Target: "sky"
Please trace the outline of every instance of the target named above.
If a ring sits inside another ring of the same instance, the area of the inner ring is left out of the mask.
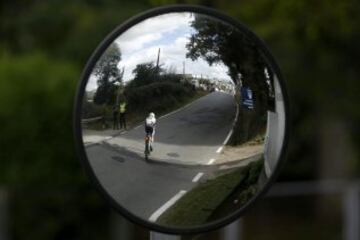
[[[119,70],[125,68],[123,80],[126,82],[134,78],[133,72],[137,64],[146,63],[151,61],[156,62],[159,47],[160,49],[160,63],[166,70],[170,67],[175,69],[176,73],[183,73],[183,63],[185,60],[185,73],[212,78],[216,78],[231,81],[227,73],[227,67],[222,64],[217,64],[210,67],[206,61],[201,59],[193,61],[186,57],[186,44],[194,30],[189,25],[194,18],[190,13],[170,13],[151,18],[141,22],[126,31],[115,40],[121,51],[121,60],[118,65]],[[93,90],[97,88],[96,77],[91,76],[86,88],[87,91]]]

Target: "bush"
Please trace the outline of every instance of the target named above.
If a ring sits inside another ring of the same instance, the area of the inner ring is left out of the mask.
[[[0,58],[0,104],[0,119],[1,133],[0,144],[1,148],[0,159],[0,182],[9,186],[16,185],[45,185],[51,183],[53,188],[55,184],[75,186],[84,180],[79,163],[75,155],[72,130],[72,110],[75,88],[80,71],[67,63],[50,59],[45,55],[39,53],[15,57],[4,54]]]
[[[263,158],[255,162],[251,162],[248,166],[248,174],[246,179],[245,184],[248,185],[256,184],[258,180],[262,170],[264,166],[264,160]]]
[[[127,90],[126,95],[128,102],[128,107],[130,111],[139,112],[150,112],[150,111],[158,113],[163,112],[178,105],[187,98],[193,96],[196,92],[190,87],[177,82],[163,81],[158,82],[152,83],[147,85],[135,88],[131,88]]]
[[[94,104],[94,103],[86,101],[84,101],[82,107],[82,118],[90,118],[102,116],[104,113],[106,111],[104,106]]]

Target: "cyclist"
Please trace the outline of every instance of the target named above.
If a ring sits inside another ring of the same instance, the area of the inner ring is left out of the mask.
[[[154,143],[155,128],[156,120],[155,115],[152,111],[145,120],[145,131],[147,136],[150,136],[150,151],[154,150],[153,149],[152,146],[153,141]]]

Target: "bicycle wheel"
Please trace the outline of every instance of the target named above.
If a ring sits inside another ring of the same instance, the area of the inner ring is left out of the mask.
[[[149,140],[148,135],[145,140],[145,160],[148,160],[148,157],[150,153],[149,146]]]

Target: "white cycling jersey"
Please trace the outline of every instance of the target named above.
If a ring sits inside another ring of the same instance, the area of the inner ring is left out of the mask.
[[[146,126],[153,127],[154,127],[156,123],[156,119],[151,117],[147,117],[145,121]]]

